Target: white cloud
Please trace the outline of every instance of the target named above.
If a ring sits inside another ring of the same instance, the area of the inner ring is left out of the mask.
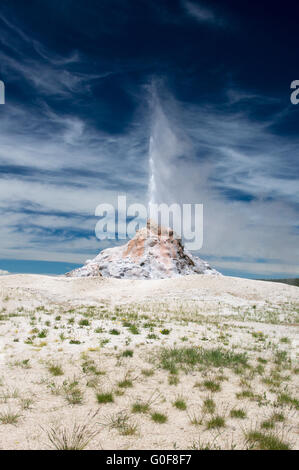
[[[208,23],[220,26],[223,26],[224,20],[215,14],[215,12],[208,8],[198,3],[193,2],[188,0],[182,0],[182,4],[187,14],[193,18],[197,21],[201,23]]]
[[[11,80],[21,79],[25,80],[33,86],[40,92],[46,95],[52,96],[69,97],[74,93],[79,92],[86,92],[90,90],[90,85],[92,81],[105,78],[112,73],[106,70],[95,74],[77,72],[67,67],[71,65],[80,63],[81,58],[77,51],[72,51],[66,56],[62,56],[49,50],[41,43],[27,34],[15,24],[10,21],[0,13],[0,24],[6,28],[1,28],[1,33],[0,40],[12,53],[8,53],[3,50],[0,53],[1,68],[8,74]],[[31,52],[30,57],[23,53],[24,44],[31,48]]]

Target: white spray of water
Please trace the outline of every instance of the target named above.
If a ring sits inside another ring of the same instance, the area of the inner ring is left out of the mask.
[[[151,100],[150,104],[152,112],[151,123],[151,132],[149,142],[149,148],[148,159],[149,165],[148,188],[148,210],[154,204],[168,203],[176,201],[177,187],[175,175],[177,168],[178,159],[184,152],[182,141],[171,124],[164,106],[161,102],[157,94],[155,87],[151,88]]]
[[[149,210],[151,210],[151,206],[156,203],[156,192],[157,188],[156,183],[155,164],[154,159],[154,137],[152,136],[150,137],[149,152],[149,185],[148,183],[149,189]]]

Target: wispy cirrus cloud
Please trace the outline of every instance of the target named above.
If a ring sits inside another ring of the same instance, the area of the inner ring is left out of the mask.
[[[49,50],[39,41],[25,32],[22,28],[17,26],[16,23],[11,22],[4,14],[0,12],[0,24],[2,23],[0,42],[4,45],[16,52],[18,51],[26,45],[30,45],[34,51],[42,57],[42,58],[55,65],[69,64],[79,62],[80,58],[78,51],[74,51],[68,56],[63,56],[53,52]],[[4,30],[3,26],[7,27]]]
[[[8,101],[1,111],[0,178],[0,214],[5,220],[0,229],[0,257],[83,262],[89,253],[93,254],[108,245],[96,239],[94,232],[96,221],[94,210],[99,203],[115,201],[117,191],[127,192],[133,198],[139,197],[144,188],[145,166],[138,162],[144,142],[140,136],[140,124],[135,123],[126,135],[112,135],[97,128],[94,122],[80,113],[80,109],[72,109],[70,104],[78,98],[89,94],[94,83],[106,76],[111,72],[95,73],[86,72],[85,59],[75,51],[64,57],[48,48],[1,15],[0,20],[0,39],[3,45],[0,55],[1,70],[11,83],[18,81],[27,91],[32,87],[36,94],[36,100],[29,106],[25,103]],[[63,99],[69,106],[69,111],[62,111],[60,107],[55,108],[49,97]]]
[[[219,16],[211,9],[205,6],[200,3],[187,0],[182,0],[182,5],[187,14],[200,23],[208,23],[214,25],[220,26],[224,26],[225,20]]]
[[[143,158],[147,151],[147,144],[144,138],[144,129],[139,122],[133,123],[130,131],[123,135],[110,135],[95,128],[90,122],[75,114],[59,114],[47,104],[29,109],[24,106],[7,105],[2,116],[2,138],[0,146],[0,212],[3,222],[0,229],[0,258],[53,260],[72,262],[82,262],[110,244],[96,240],[94,230],[97,220],[94,216],[95,207],[102,202],[117,203],[117,193],[125,193],[133,201],[143,199],[146,193],[147,163]]]
[[[82,59],[77,51],[72,51],[69,55],[65,56],[55,53],[49,50],[37,40],[31,37],[20,28],[10,21],[2,14],[0,14],[0,41],[5,47],[0,53],[0,57],[1,71],[12,81],[18,79],[24,80],[32,85],[38,92],[48,96],[65,97],[70,97],[75,93],[82,93],[90,91],[92,82],[108,77],[112,72],[108,70],[104,70],[99,73],[89,73],[80,70],[80,63]]]

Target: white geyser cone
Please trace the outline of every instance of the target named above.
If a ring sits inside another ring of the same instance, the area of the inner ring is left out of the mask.
[[[65,275],[75,277],[94,277],[99,276],[116,278],[135,279],[159,279],[176,277],[194,274],[219,275],[217,271],[210,267],[208,263],[193,255],[185,250],[180,238],[176,236],[172,229],[164,227],[155,223],[154,221],[148,220],[147,226],[137,231],[134,237],[126,245],[106,249],[101,252],[92,260],[88,260],[83,267],[72,271]]]

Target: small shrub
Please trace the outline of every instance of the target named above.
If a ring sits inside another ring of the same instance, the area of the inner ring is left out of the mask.
[[[20,414],[12,412],[8,410],[9,411],[1,412],[0,415],[0,423],[3,424],[7,424],[16,425],[20,416]]]
[[[218,428],[225,427],[225,421],[223,417],[221,416],[216,416],[210,419],[207,423],[207,429],[213,429]]]
[[[147,337],[148,339],[152,339],[153,340],[158,338],[158,336],[156,334],[152,333],[148,334]]]
[[[161,332],[161,334],[165,335],[169,335],[171,331],[172,330],[167,329],[163,329],[159,332]]]
[[[197,411],[191,410],[193,411],[187,412],[191,424],[197,426],[202,425],[203,423],[203,419],[202,414],[195,412]]]
[[[247,398],[253,399],[255,395],[254,394],[251,390],[244,390],[241,392],[236,393],[236,396],[238,399]]]
[[[137,429],[137,425],[133,422],[132,421],[129,415],[124,411],[120,411],[112,415],[106,419],[106,425],[111,429],[117,429],[121,435],[126,436],[132,435],[136,434]]]
[[[180,410],[186,410],[187,408],[187,406],[185,400],[182,398],[177,398],[173,404],[173,406]]]
[[[112,393],[110,392],[106,392],[108,393],[98,393],[96,394],[97,402],[101,404],[105,404],[114,402],[114,398]]]
[[[49,440],[51,444],[55,450],[84,450],[91,441],[99,434],[100,430],[98,426],[94,421],[97,414],[97,412],[92,415],[89,414],[85,423],[81,424],[75,423],[72,428],[69,429],[65,427],[58,427],[54,426],[45,431]]]
[[[144,369],[140,372],[146,377],[149,377],[154,375],[154,370],[152,369]]]
[[[166,423],[168,419],[166,415],[163,414],[158,412],[155,412],[151,414],[151,417],[154,422],[161,424]]]
[[[133,387],[133,383],[131,379],[125,378],[125,379],[119,382],[118,383],[118,387],[123,388],[129,388]]]
[[[273,429],[275,427],[275,423],[271,420],[266,420],[261,423],[261,428],[266,429]]]
[[[294,398],[286,393],[283,393],[278,396],[278,403],[280,404],[284,404],[292,406],[297,410],[299,409],[299,400],[295,398]]]
[[[149,404],[147,403],[139,402],[135,402],[132,406],[132,412],[135,413],[147,413],[149,410]]]
[[[168,377],[168,381],[169,385],[178,385],[179,381],[179,379],[176,375],[172,374],[171,373]]]
[[[285,417],[283,413],[273,413],[272,417],[271,418],[272,421],[277,422],[283,422],[285,421]]]
[[[245,419],[246,417],[246,412],[244,410],[240,409],[233,409],[230,411],[230,415],[232,418]]]
[[[133,357],[134,351],[132,350],[126,349],[128,350],[123,351],[122,356],[125,357]]]
[[[83,393],[81,389],[77,386],[73,386],[75,387],[70,387],[66,392],[66,398],[69,404],[81,404],[83,400]]]
[[[33,404],[33,400],[29,398],[21,398],[20,401],[20,405],[22,409],[22,410],[26,410],[30,409],[32,404]]]
[[[264,364],[268,363],[267,362],[267,360],[261,357],[257,357],[259,358],[257,359],[259,363]]]
[[[206,380],[208,381],[204,381],[203,386],[204,384],[204,387],[212,392],[217,392],[221,390],[221,388],[220,384],[210,380]]]
[[[44,329],[40,331],[37,336],[39,337],[37,338],[46,338],[48,334],[48,330],[46,329]]]
[[[289,444],[282,441],[276,436],[273,434],[264,434],[260,432],[256,431],[251,431],[253,432],[248,433],[246,437],[248,442],[250,443],[256,448],[260,450],[290,450]]]
[[[62,376],[64,374],[63,370],[61,366],[56,364],[50,364],[48,368],[49,372],[54,376]]]
[[[204,413],[208,413],[212,414],[214,413],[216,409],[216,405],[213,399],[209,398],[208,398],[204,400],[203,407],[203,411]]]
[[[108,332],[112,335],[120,335],[120,331],[116,329],[112,329]]]
[[[140,333],[136,325],[132,324],[131,326],[130,324],[129,330],[131,333],[135,335],[140,334]]]
[[[275,364],[282,365],[282,364],[286,365],[286,364],[291,362],[286,351],[276,351],[274,359]]]

